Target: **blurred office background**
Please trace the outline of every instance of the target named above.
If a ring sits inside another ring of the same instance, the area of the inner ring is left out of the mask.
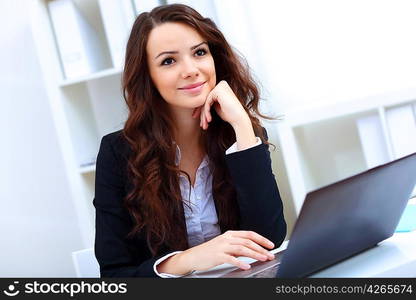
[[[156,0],[0,0],[0,95],[1,102],[0,119],[3,136],[0,151],[1,162],[0,183],[0,230],[1,242],[0,277],[73,277],[78,275],[72,256],[73,252],[93,247],[94,213],[92,204],[95,168],[94,162],[101,137],[122,127],[126,112],[119,88],[125,34],[137,14],[158,4]],[[263,0],[167,1],[187,3],[215,21],[228,40],[247,60],[262,89],[262,111],[266,114],[283,117],[281,121],[264,122],[271,140],[278,148],[272,152],[273,167],[284,204],[290,234],[306,192],[406,154],[416,151],[416,42],[414,38],[416,29],[416,3],[411,0],[295,0],[289,1]],[[92,44],[87,44],[84,35],[89,35]],[[75,46],[81,54],[72,56]],[[96,49],[94,57],[89,56],[90,49]]]

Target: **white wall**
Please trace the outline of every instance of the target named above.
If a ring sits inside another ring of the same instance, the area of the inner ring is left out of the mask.
[[[416,26],[414,15],[416,8],[416,2],[411,0],[313,0],[287,0],[243,0],[253,17],[251,21],[254,25],[251,32],[257,41],[256,47],[266,69],[263,77],[272,91],[273,101],[279,111],[283,112],[317,104],[343,101],[415,87],[416,54],[416,41],[414,37]]]
[[[82,248],[80,230],[77,225],[75,211],[69,196],[69,187],[65,176],[63,163],[42,79],[29,24],[29,16],[23,0],[0,0],[0,17],[2,24],[0,28],[0,126],[1,130],[0,165],[0,228],[1,244],[0,261],[0,277],[74,277],[75,273],[71,258],[71,252]]]

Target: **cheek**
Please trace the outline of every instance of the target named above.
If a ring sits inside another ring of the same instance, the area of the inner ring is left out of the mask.
[[[216,74],[215,65],[213,60],[211,60],[211,61],[207,66],[206,71],[207,69],[207,75],[208,73],[210,78],[209,82],[209,86],[211,90],[212,89],[216,86]]]
[[[215,88],[216,84],[215,73],[214,76],[211,76],[209,81],[208,88],[209,86],[209,91],[210,91]]]
[[[157,89],[163,98],[164,97],[168,97],[173,95],[171,94],[176,92],[176,83],[175,81],[169,73],[165,72],[159,72],[154,74],[153,73],[154,77],[153,81]]]

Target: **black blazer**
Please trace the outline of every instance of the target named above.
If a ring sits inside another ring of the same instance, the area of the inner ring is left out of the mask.
[[[130,187],[127,181],[127,160],[129,152],[128,144],[122,136],[121,130],[107,135],[102,138],[96,164],[95,196],[93,202],[96,212],[95,254],[100,266],[101,277],[158,277],[152,268],[156,260],[172,251],[170,248],[160,255],[152,257],[145,240],[144,234],[140,234],[135,238],[127,239],[126,235],[133,228],[133,219],[121,203]],[[286,225],[283,214],[283,207],[276,182],[272,172],[270,155],[267,144],[262,144],[251,148],[226,155],[226,163],[231,175],[237,194],[237,199],[240,211],[240,227],[235,230],[251,230],[271,240],[277,248],[284,240],[286,233]]]

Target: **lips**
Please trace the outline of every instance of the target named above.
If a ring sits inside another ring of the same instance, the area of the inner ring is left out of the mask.
[[[191,89],[195,88],[199,86],[200,86],[206,82],[198,82],[200,83],[196,83],[185,86],[181,88],[179,88],[180,90]]]

